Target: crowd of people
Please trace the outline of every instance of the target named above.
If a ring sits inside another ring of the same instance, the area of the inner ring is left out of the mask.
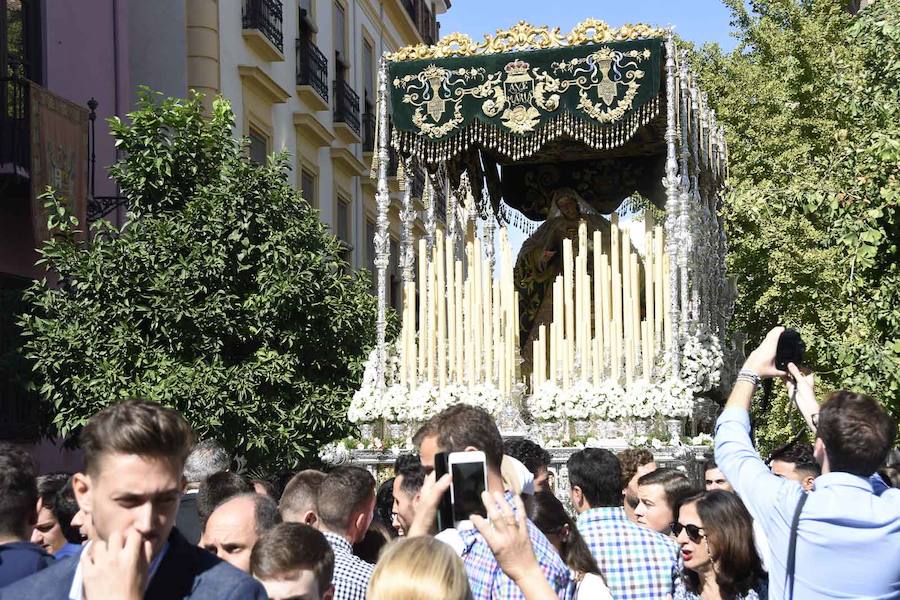
[[[36,475],[31,456],[16,446],[0,443],[0,599],[123,600],[146,598],[321,600],[618,599],[900,598],[900,498],[895,471],[882,471],[897,435],[897,425],[871,396],[845,391],[834,392],[820,407],[810,378],[790,364],[790,376],[774,367],[777,327],[747,359],[717,424],[714,455],[703,467],[703,481],[694,481],[682,470],[658,465],[648,450],[584,448],[573,453],[566,463],[568,490],[555,490],[549,452],[527,439],[503,440],[493,418],[481,408],[463,404],[450,407],[427,422],[414,437],[415,453],[398,456],[392,477],[378,485],[370,470],[348,464],[325,472],[309,469],[293,474],[285,484],[249,479],[231,470],[232,457],[212,440],[197,441],[182,415],[154,403],[131,399],[96,413],[80,434],[85,469],[75,474]],[[815,439],[814,445],[795,440],[763,460],[751,443],[749,409],[759,379],[783,376]],[[434,475],[438,452],[483,452],[487,487],[481,498],[487,519],[477,514],[436,532],[435,519],[452,477]]]

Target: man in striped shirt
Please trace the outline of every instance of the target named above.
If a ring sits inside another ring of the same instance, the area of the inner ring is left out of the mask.
[[[662,599],[673,592],[673,583],[679,570],[679,556],[678,545],[668,537],[629,521],[622,507],[621,468],[617,457],[606,449],[588,448],[573,454],[567,462],[572,503],[579,514],[577,522],[579,531],[589,547],[608,583],[612,596],[617,600],[639,600]]]

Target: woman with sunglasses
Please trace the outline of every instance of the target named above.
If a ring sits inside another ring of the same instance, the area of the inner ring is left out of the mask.
[[[754,546],[751,516],[735,493],[718,490],[700,493],[686,498],[676,510],[672,530],[680,546],[684,567],[681,577],[677,580],[673,600],[756,600],[767,597],[766,576]]]

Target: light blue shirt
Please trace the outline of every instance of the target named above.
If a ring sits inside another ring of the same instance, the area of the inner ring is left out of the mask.
[[[79,560],[76,570],[73,577],[72,585],[69,592],[69,596],[68,600],[83,600],[83,576],[80,558],[76,556],[74,560]],[[146,586],[150,586],[149,585],[169,547],[168,540],[161,549],[158,555],[154,558],[149,567]],[[84,546],[82,552],[87,552],[92,541]]]
[[[875,494],[870,480],[844,472],[832,472],[816,478],[815,491],[810,493],[800,517],[796,552],[794,598],[800,600],[816,598],[875,599],[900,598],[900,489],[889,489],[879,496]],[[799,483],[773,475],[752,446],[748,413],[741,408],[733,407],[723,411],[717,422],[715,440],[715,459],[720,469],[768,536],[770,548],[769,578],[769,599],[778,600],[785,597],[785,575],[791,524],[797,503],[804,492]]]

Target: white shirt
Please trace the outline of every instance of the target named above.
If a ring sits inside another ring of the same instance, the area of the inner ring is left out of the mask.
[[[81,557],[77,557],[78,562],[69,593],[68,600],[83,600],[83,579]],[[149,585],[169,547],[168,540],[164,545],[159,553],[153,560],[150,565],[145,590]],[[89,551],[92,541],[85,544],[82,553],[82,557]]]

